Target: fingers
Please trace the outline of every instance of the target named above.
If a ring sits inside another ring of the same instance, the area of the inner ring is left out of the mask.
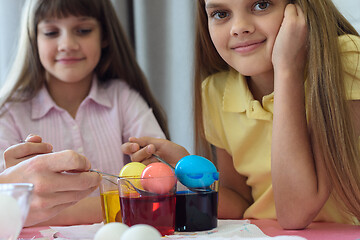
[[[37,135],[29,134],[25,140],[25,142],[41,143],[42,142],[42,138],[41,137]]]
[[[4,153],[4,157],[5,159],[8,157],[19,159],[27,156],[41,154],[48,153],[52,152],[52,145],[45,143],[40,143],[26,142],[24,143],[20,143],[16,145],[14,145],[8,148]]]
[[[121,148],[124,154],[126,154],[130,156],[132,161],[141,162],[147,165],[148,164],[152,162],[156,162],[152,155],[156,152],[156,148],[152,143],[156,142],[156,138],[144,137],[139,138],[131,137],[130,137],[128,142],[123,144]]]
[[[151,156],[155,153],[156,149],[154,145],[150,144],[151,145],[145,146],[146,147],[140,149],[140,150],[136,152],[131,155],[131,160],[134,161],[141,162],[145,164],[146,163],[150,164],[150,161],[145,161],[148,160],[151,158],[154,158]]]
[[[49,144],[45,143],[41,143],[41,140],[40,143],[28,142],[20,143],[16,145],[14,145],[5,150],[4,154],[4,158],[5,162],[7,168],[15,165],[35,155],[42,154],[44,154],[52,152],[52,146]],[[32,140],[39,140],[39,137],[34,137],[36,138]]]
[[[48,220],[53,217],[54,217],[60,212],[66,208],[71,206],[75,204],[76,202],[67,203],[63,204],[57,205],[49,209],[40,208],[32,206],[34,201],[33,202],[33,197],[32,199],[28,215],[24,224],[24,227],[29,227]]]
[[[130,155],[139,150],[140,148],[139,144],[131,142],[126,142],[128,143],[124,143],[121,147],[121,149],[124,154]]]
[[[61,172],[65,171],[80,172],[88,171],[91,167],[91,165],[89,161],[86,157],[71,150],[66,150],[58,152],[52,153],[51,153],[44,155],[39,155],[35,157],[39,163],[37,164],[53,172]]]
[[[284,17],[275,40],[273,48],[272,57],[272,61],[274,68],[275,72],[291,71],[293,75],[298,75],[303,74],[304,68],[306,64],[306,60],[307,30],[307,26],[304,14],[302,10],[299,5],[295,4],[288,4],[284,11]]]
[[[75,204],[80,200],[88,196],[92,192],[97,188],[95,187],[82,191],[55,192],[48,194],[42,194],[44,193],[39,194],[33,193],[32,199],[28,216],[26,221],[25,226],[30,226],[47,220],[55,216],[64,209],[69,207]]]
[[[298,4],[288,4],[285,9],[284,14],[284,19],[288,21],[289,18],[293,18],[293,19],[301,22],[305,22],[305,16],[301,8]]]
[[[300,6],[296,4],[295,6],[296,8],[297,15],[302,18],[305,19],[305,15],[303,11]]]
[[[295,4],[287,4],[285,8],[284,15],[285,18],[290,16],[297,15],[297,11],[296,6]]]
[[[144,136],[146,137],[135,138],[137,137],[131,137],[129,138],[129,142],[133,143],[137,143],[140,147],[143,147],[152,144],[156,146],[159,145],[163,144],[163,141],[167,141],[166,140],[158,138],[148,137]]]
[[[38,155],[28,160],[21,163],[24,173],[30,181],[35,185],[38,192],[72,191],[85,190],[98,186],[101,180],[101,176],[98,173],[88,172],[91,166],[87,158],[73,151],[67,150],[67,151]]]
[[[36,189],[34,189],[34,197],[33,195],[31,206],[35,209],[50,209],[60,205],[66,204],[70,204],[75,203],[81,200],[86,197],[92,192],[96,189],[96,187],[92,187],[92,188],[85,189],[81,191],[61,191],[45,193],[43,192],[36,192]]]
[[[24,181],[33,183],[35,186],[34,192],[38,194],[46,194],[55,192],[72,191],[86,191],[99,186],[102,177],[97,173],[85,171],[86,167],[81,167],[81,165],[88,165],[85,163],[73,164],[74,168],[71,167],[72,162],[65,159],[57,158],[57,163],[53,164],[52,154],[42,154],[21,163],[19,167],[23,167]],[[76,169],[77,173],[67,173],[68,169]],[[66,167],[61,165],[66,165],[66,163],[71,163]],[[60,154],[56,156],[65,156]],[[82,172],[78,170],[82,168]],[[83,162],[85,161],[81,160],[79,161]]]
[[[34,183],[36,191],[40,193],[41,192],[46,192],[44,193],[53,192],[79,191],[89,191],[89,189],[97,188],[101,182],[101,178],[100,174],[92,172],[71,173],[63,172],[61,173],[53,173],[48,175],[44,175],[42,180],[36,180],[36,183]]]
[[[152,157],[152,154],[156,154],[163,158],[169,163],[174,165],[183,157],[190,153],[183,147],[175,143],[165,139],[148,137],[134,138],[136,137],[130,137],[129,142],[133,143],[137,143],[141,149],[135,153],[130,156],[133,161],[141,161],[146,163],[150,161],[153,162],[158,161]]]

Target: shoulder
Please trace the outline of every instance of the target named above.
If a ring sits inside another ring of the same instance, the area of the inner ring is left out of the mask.
[[[128,106],[128,107],[132,107],[136,105],[145,105],[147,106],[144,99],[140,94],[139,92],[134,89],[130,87],[128,83],[121,79],[113,79],[103,86],[106,95],[110,100],[112,102],[123,107]]]
[[[136,97],[140,97],[140,94],[135,90],[130,87],[124,80],[120,79],[113,79],[107,83],[104,86],[103,84],[103,88],[106,92],[106,94],[114,99],[120,100],[118,99],[121,99],[123,101],[130,98]]]
[[[339,41],[341,54],[341,60],[343,65],[344,71],[344,81],[348,99],[360,99],[360,37],[352,35],[343,35],[339,37]]]
[[[360,38],[359,36],[351,35],[346,34],[346,35],[339,36],[338,40],[339,40],[340,51],[342,60],[344,62],[345,70],[350,70],[345,68],[353,68],[353,66],[357,66],[359,65],[360,57]]]
[[[355,52],[359,53],[360,51],[360,37],[358,36],[347,34],[343,35],[342,35],[338,37],[341,52],[344,53],[351,52]]]
[[[111,79],[106,83],[101,85],[103,89],[104,89],[108,92],[119,93],[124,93],[129,92],[131,91],[130,87],[124,80],[120,79]]]
[[[0,110],[0,117],[8,114],[9,115],[20,115],[22,116],[30,114],[31,104],[31,100],[27,100],[29,101],[18,101],[14,102],[12,101],[5,103],[1,109]]]
[[[32,110],[30,102],[26,101],[27,102],[8,102],[1,108],[0,113],[0,134],[2,139],[15,140],[11,138],[17,138],[18,134],[24,129],[23,126],[31,126],[32,122]]]
[[[224,72],[219,72],[211,75],[209,76],[203,81],[202,86],[203,89],[224,89],[226,84],[226,79],[228,79],[230,74],[230,71],[222,71]]]
[[[209,76],[202,82],[202,91],[203,97],[207,97],[214,99],[215,96],[222,97],[224,93],[226,87],[226,83],[229,78],[230,78],[231,72],[229,71],[222,71],[224,72],[219,72]]]

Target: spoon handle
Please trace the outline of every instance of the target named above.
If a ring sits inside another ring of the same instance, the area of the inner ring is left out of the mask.
[[[100,174],[114,177],[119,178],[119,176],[107,173],[92,169],[89,169],[90,172],[95,172]]]
[[[175,168],[170,164],[164,160],[159,156],[155,154],[153,154],[154,157],[161,162],[169,166],[171,169],[175,170]]]

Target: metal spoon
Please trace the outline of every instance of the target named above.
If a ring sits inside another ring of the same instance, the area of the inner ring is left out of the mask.
[[[90,172],[95,172],[100,174],[103,175],[114,177],[118,179],[124,180],[127,184],[127,186],[130,190],[134,190],[138,193],[143,196],[154,196],[159,194],[155,193],[140,189],[134,186],[134,184],[130,181],[125,178],[115,175],[107,173],[92,169],[89,169]],[[107,180],[111,182],[112,183],[117,185],[118,184],[108,178],[104,178]]]
[[[175,169],[172,165],[168,163],[159,156],[155,154],[153,154],[154,157],[161,162],[167,165],[175,171]]]

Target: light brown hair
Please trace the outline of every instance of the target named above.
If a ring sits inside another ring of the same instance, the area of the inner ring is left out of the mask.
[[[322,144],[322,153],[324,157],[327,171],[336,197],[345,207],[344,211],[349,212],[360,220],[360,158],[358,142],[358,137],[354,133],[343,83],[344,73],[338,41],[338,36],[349,34],[360,36],[357,32],[337,9],[331,0],[296,0],[290,2],[298,4],[304,12],[306,19],[309,33],[308,42],[308,62],[306,71],[307,81],[307,113],[310,129],[316,141]],[[195,112],[195,140],[197,153],[211,158],[210,145],[206,142],[203,123],[201,97],[201,83],[208,76],[216,72],[229,70],[229,67],[217,52],[210,38],[204,0],[197,0],[197,26],[195,48],[195,77],[194,88],[195,94],[194,98]],[[360,57],[360,49],[356,52]]]
[[[127,38],[117,17],[116,13],[110,0],[27,0],[23,9],[22,22],[18,51],[13,65],[4,87],[2,88],[0,106],[1,107],[7,102],[28,100],[34,97],[45,83],[45,70],[41,64],[38,53],[37,38],[37,26],[40,21],[48,17],[55,17],[59,18],[66,17],[70,15],[79,16],[86,16],[95,18],[101,24],[102,38],[107,44],[102,50],[101,57],[99,62],[95,69],[98,80],[100,84],[105,84],[110,81],[115,80],[120,80],[125,82],[142,96],[153,111],[155,116],[166,136],[169,138],[169,133],[164,112],[156,101],[151,92],[145,76],[137,63],[133,49]]]

